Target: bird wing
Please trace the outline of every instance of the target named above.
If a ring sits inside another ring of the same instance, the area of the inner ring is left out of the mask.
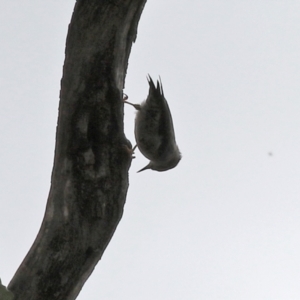
[[[149,93],[146,101],[142,104],[142,108],[137,117],[137,122],[138,126],[136,127],[137,133],[137,143],[142,153],[150,160],[164,160],[167,153],[170,153],[176,145],[173,123],[171,113],[167,102],[163,93],[162,84],[157,81],[157,88],[149,75],[148,79],[149,85]],[[142,123],[138,121],[142,119]],[[138,134],[142,132],[144,134]]]

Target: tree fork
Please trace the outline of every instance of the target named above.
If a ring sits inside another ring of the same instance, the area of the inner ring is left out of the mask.
[[[131,47],[136,37],[138,23],[146,0],[77,0],[69,28],[66,44],[65,57],[61,87],[54,162],[51,180],[51,185],[44,218],[38,234],[30,250],[8,286],[15,296],[14,300],[72,300],[76,298],[85,282],[102,256],[122,216],[128,187],[128,172],[132,157],[125,148],[132,147],[124,134],[122,93]]]

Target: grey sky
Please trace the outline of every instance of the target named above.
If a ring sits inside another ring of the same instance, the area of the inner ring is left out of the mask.
[[[137,40],[132,49],[125,89],[131,102],[138,103],[145,99],[149,90],[146,78],[148,73],[156,80],[160,74],[173,117],[177,142],[184,157],[176,169],[162,173],[148,171],[136,174],[148,162],[137,150],[130,172],[130,184],[124,216],[102,259],[84,287],[78,299],[180,300],[185,299],[300,300],[300,129],[300,1],[165,1],[149,0],[142,15]],[[1,72],[0,151],[2,166],[0,170],[0,275],[3,284],[7,284],[29,249],[39,229],[42,220],[50,184],[54,147],[59,92],[67,29],[75,1],[14,1],[0,2],[0,50]],[[125,108],[125,124],[127,137],[134,143],[133,133],[134,109],[129,106]]]

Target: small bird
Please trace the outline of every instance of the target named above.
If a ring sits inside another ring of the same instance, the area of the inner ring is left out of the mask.
[[[172,117],[168,104],[164,96],[161,80],[158,82],[156,87],[151,77],[148,74],[149,92],[147,99],[142,104],[133,104],[125,100],[129,97],[125,96],[124,101],[137,109],[137,113],[135,123],[135,135],[137,146],[143,155],[150,160],[149,164],[137,172],[139,172],[149,169],[159,171],[166,171],[177,166],[182,156],[176,143]]]

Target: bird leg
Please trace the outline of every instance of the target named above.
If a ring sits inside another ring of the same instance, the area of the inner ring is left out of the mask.
[[[123,102],[131,105],[137,110],[140,110],[141,106],[140,104],[134,104],[127,101],[128,97],[129,96],[124,93],[123,96],[124,94],[123,98]]]

